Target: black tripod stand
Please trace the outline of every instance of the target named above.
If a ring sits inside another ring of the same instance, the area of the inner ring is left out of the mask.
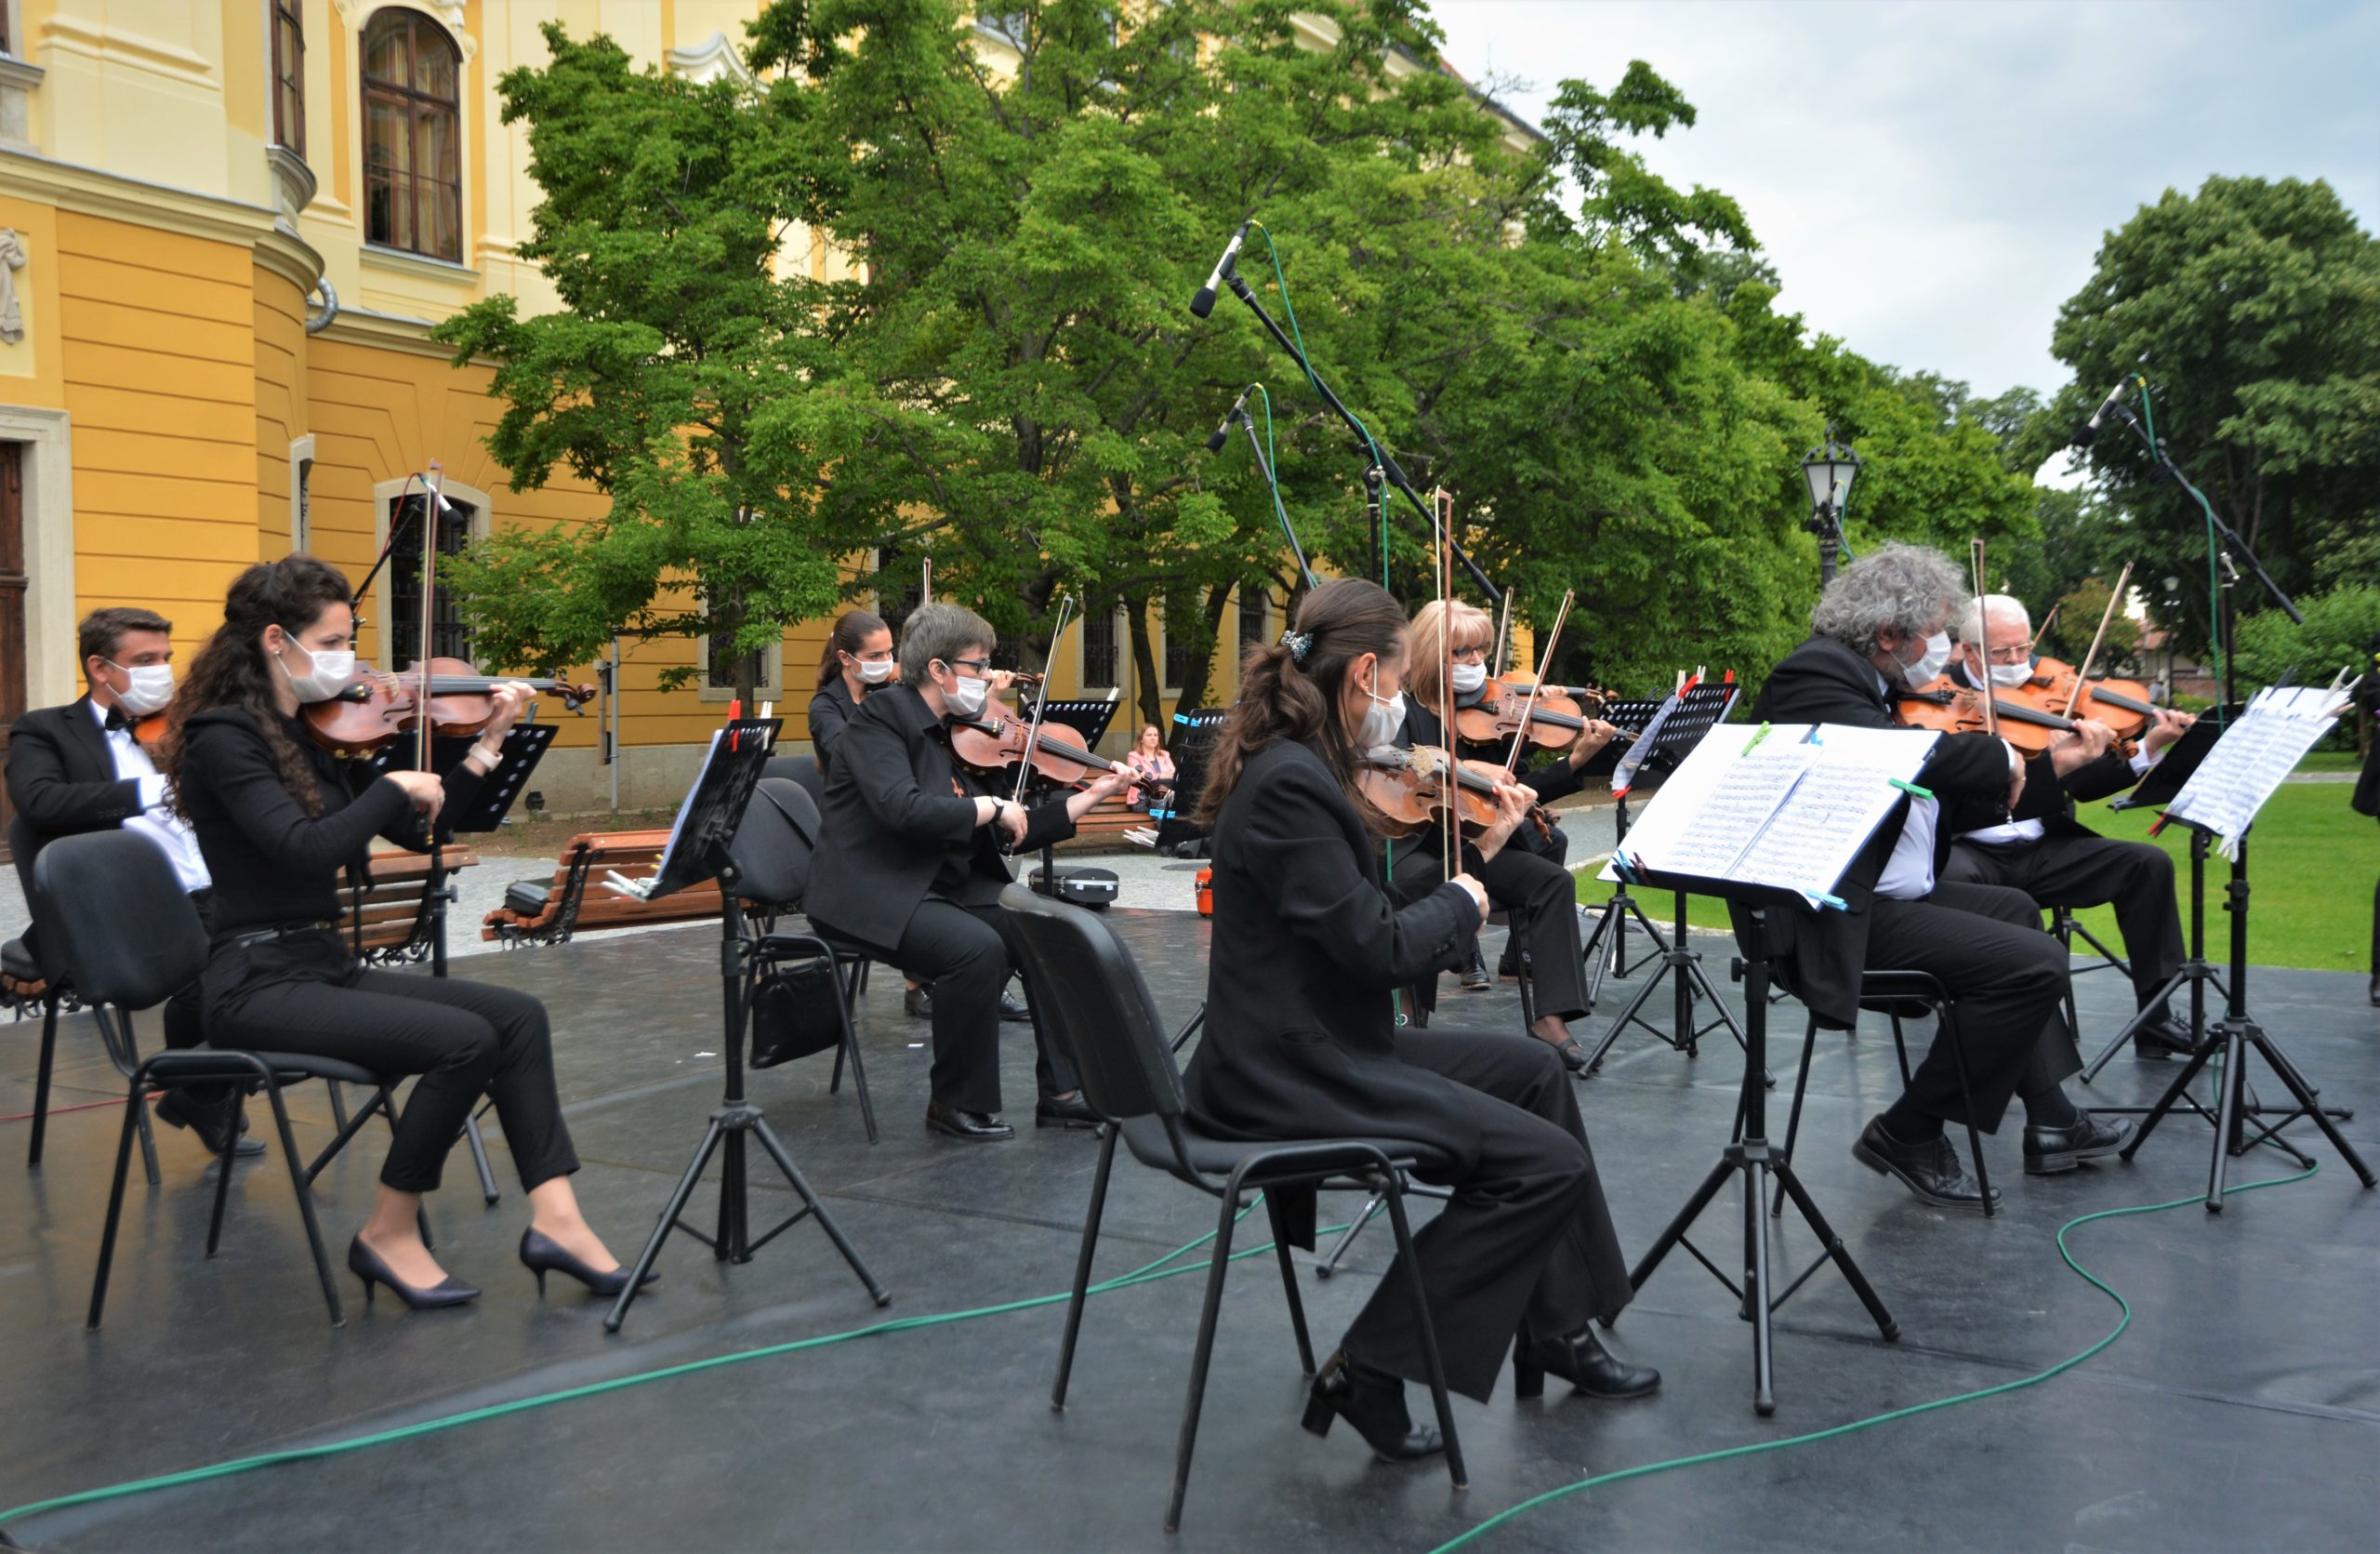
[[[769,752],[776,723],[755,720],[732,724],[712,749],[649,893],[657,896],[716,877],[721,895],[721,967],[726,1072],[723,1097],[604,1322],[615,1334],[671,1229],[680,1229],[708,1247],[720,1261],[747,1263],[758,1249],[803,1219],[813,1216],[879,1308],[891,1298],[873,1277],[763,1118],[762,1109],[744,1096],[745,988],[755,945],[737,897],[738,871],[727,852]],[[801,1201],[802,1207],[757,1239],[750,1234],[747,1138],[756,1138]],[[689,1199],[715,1152],[722,1162],[715,1234],[707,1235],[683,1222]]]
[[[1699,1038],[1725,1028],[1747,1053],[1745,1032],[1701,967],[1702,953],[1688,948],[1686,892],[1676,892],[1673,937],[1655,953],[1662,968],[1646,980],[1592,1052],[1587,1070],[1598,1071],[1606,1054],[1632,1022],[1691,1059],[1699,1056]],[[1663,971],[1670,976],[1674,996],[1673,1030],[1663,1031],[1640,1013],[1662,984]],[[1695,1004],[1698,998],[1708,998],[1716,1011],[1709,1022],[1697,1026]],[[1773,1085],[1773,1076],[1764,1076],[1765,1082]]]
[[[1612,977],[1624,980],[1630,974],[1626,938],[1632,920],[1654,944],[1645,960],[1666,954],[1673,948],[1632,894],[1625,875],[1615,883],[1612,895],[1599,907],[1592,910],[1596,921],[1582,944],[1582,955],[1591,968],[1586,998],[1590,1012],[1597,1002],[1607,971]],[[1623,794],[1616,799],[1615,828],[1615,853],[1624,844],[1630,823],[1627,796]],[[1596,1054],[1597,1062],[1610,1043],[1607,1038]]]
[[[1899,1337],[1897,1325],[1785,1157],[1772,1148],[1765,1135],[1765,1040],[1770,974],[1766,958],[1757,953],[1736,963],[1745,989],[1746,1060],[1734,1136],[1689,1201],[1663,1230],[1630,1277],[1639,1292],[1673,1248],[1681,1244],[1738,1299],[1753,1331],[1754,1407],[1763,1417],[1775,1413],[1771,1314],[1829,1260],[1838,1268],[1888,1343]],[[1772,1176],[1823,1247],[1818,1257],[1773,1296],[1765,1207]],[[1686,1237],[1694,1222],[1729,1181],[1741,1177],[1743,1283],[1731,1280]],[[1751,930],[1744,942],[1756,950],[1765,944],[1765,907],[1750,898]],[[1706,882],[1697,887],[1706,893],[1740,888]]]

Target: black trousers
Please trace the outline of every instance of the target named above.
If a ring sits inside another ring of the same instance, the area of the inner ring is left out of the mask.
[[[2043,930],[2031,897],[2005,887],[1944,881],[1923,901],[1873,900],[1866,962],[1869,968],[1926,971],[1941,982],[1952,1000],[1951,1016],[1964,1045],[1977,1128],[1994,1132],[2012,1096],[2042,1094],[2083,1067],[2061,1006],[2070,977],[2069,960],[2055,937]],[[1914,1071],[1905,1098],[1919,1110],[1952,1123],[1967,1121],[1947,1034],[1939,1032]]]
[[[493,1100],[524,1190],[579,1168],[558,1099],[547,1013],[536,997],[509,989],[469,981],[364,968],[349,955],[337,933],[309,934],[258,946],[219,945],[205,976],[207,1032],[213,1045],[325,1056],[351,1062],[386,1077],[419,1075],[401,1115],[379,1180],[391,1189],[418,1193],[436,1189],[446,1158],[483,1094]]]
[[[1633,1292],[1580,1120],[1575,1086],[1551,1047],[1527,1036],[1408,1029],[1396,1034],[1399,1059],[1447,1078],[1451,1099],[1481,1139],[1476,1162],[1466,1175],[1439,1180],[1455,1190],[1446,1209],[1415,1235],[1415,1253],[1448,1386],[1484,1402],[1518,1329],[1541,1336],[1565,1335],[1625,1308]],[[1343,1338],[1347,1353],[1416,1383],[1427,1381],[1416,1318],[1402,1269],[1390,1269]],[[1382,1119],[1381,1133],[1395,1136],[1394,1119]]]
[[[2179,970],[2186,951],[2171,857],[2156,845],[2089,836],[2050,835],[2032,843],[1986,846],[1964,841],[1954,843],[1941,875],[1942,880],[2005,886],[2021,891],[2043,908],[2078,908],[2112,904],[2130,963],[2138,1004],[2144,1008]]]
[[[1510,843],[1483,863],[1475,848],[1465,843],[1463,867],[1480,880],[1492,905],[1506,910],[1512,932],[1528,946],[1537,1014],[1570,1019],[1582,1016],[1588,1009],[1582,950],[1572,876],[1557,859]],[[1399,904],[1413,901],[1443,883],[1443,862],[1432,833],[1393,845],[1391,863],[1392,896]]]
[[[1001,1109],[998,1000],[1009,977],[1019,963],[1007,914],[996,905],[969,906],[930,897],[914,912],[899,942],[885,958],[904,973],[932,984],[931,1093],[933,1100],[949,1109],[989,1114]],[[1078,1087],[1072,1066],[1043,1031],[1040,998],[1031,998],[1037,1050],[1037,1075],[1041,1095],[1064,1095]]]

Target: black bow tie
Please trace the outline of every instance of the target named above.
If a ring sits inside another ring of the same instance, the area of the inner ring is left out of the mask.
[[[106,711],[103,727],[106,732],[112,733],[127,729],[132,726],[134,721],[128,717],[120,707],[111,707]]]

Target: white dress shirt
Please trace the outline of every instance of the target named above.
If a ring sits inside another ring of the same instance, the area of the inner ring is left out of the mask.
[[[194,893],[210,887],[212,882],[192,828],[166,804],[167,783],[128,728],[106,728],[107,710],[95,702],[87,703],[111,750],[117,779],[137,781],[143,812],[122,822],[122,829],[148,836],[165,853],[186,892]]]
[[[2013,821],[1964,833],[1958,840],[1988,845],[2006,845],[2037,842],[2045,835],[2045,821],[2038,817]],[[2144,750],[2136,752],[2131,759],[2130,767],[2135,778],[2142,777],[2157,759]]]
[[[1919,900],[1931,894],[1936,885],[1935,845],[1939,821],[1939,805],[1936,798],[1911,796],[1902,829],[1873,891],[1877,897],[1899,900]],[[2022,755],[2003,739],[2012,773],[2023,764]],[[1880,690],[1889,698],[1890,684],[1878,674]],[[2023,822],[2039,828],[2038,821]]]

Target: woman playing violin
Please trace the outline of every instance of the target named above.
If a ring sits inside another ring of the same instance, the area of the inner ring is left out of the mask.
[[[1175,775],[1175,766],[1162,743],[1162,732],[1156,724],[1142,726],[1132,750],[1126,756],[1126,764],[1137,775],[1157,784],[1170,784]],[[1145,791],[1136,788],[1128,797],[1128,804],[1134,809],[1145,808],[1147,802]]]
[[[348,1260],[368,1293],[385,1283],[410,1307],[460,1305],[480,1292],[445,1273],[418,1235],[418,1198],[438,1187],[444,1161],[483,1095],[493,1100],[531,1206],[519,1257],[539,1278],[562,1270],[600,1293],[617,1294],[627,1275],[581,1215],[569,1177],[579,1167],[559,1105],[546,1010],[534,996],[489,984],[365,969],[350,952],[340,926],[339,871],[362,862],[375,835],[423,849],[443,804],[468,803],[497,759],[496,748],[530,700],[525,686],[499,685],[486,728],[463,763],[443,779],[424,771],[373,773],[320,749],[298,716],[303,706],[335,697],[354,679],[354,621],[346,578],[329,564],[302,554],[247,568],[231,586],[221,626],[200,651],[177,698],[160,764],[194,831],[214,882],[213,951],[201,984],[208,1041],[219,1045],[341,1058],[386,1077],[420,1076],[400,1117],[369,1218],[351,1242]]]
[[[1582,950],[1572,878],[1557,857],[1530,850],[1524,830],[1501,846],[1465,844],[1465,866],[1480,878],[1491,905],[1508,911],[1515,943],[1528,945],[1538,1015],[1530,1033],[1554,1048],[1572,1073],[1585,1070],[1588,1054],[1570,1033],[1567,1022],[1587,1013]],[[1433,600],[1414,614],[1405,724],[1394,742],[1404,748],[1447,744],[1438,713],[1441,645],[1450,622],[1452,642],[1444,644],[1452,666],[1453,699],[1458,709],[1479,702],[1487,678],[1485,654],[1494,633],[1487,613],[1459,601],[1447,605]],[[1617,733],[1609,724],[1587,719],[1564,757],[1517,778],[1537,804],[1546,803],[1578,790],[1582,766]],[[1444,845],[1435,829],[1391,844],[1392,887],[1400,899],[1411,899],[1436,886],[1443,872]],[[1517,975],[1517,957],[1508,951],[1505,968]]]
[[[880,618],[864,609],[845,611],[834,623],[818,665],[816,691],[808,708],[808,726],[813,754],[822,774],[831,771],[836,749],[844,728],[870,690],[893,683],[899,674],[891,630]]]
[[[1378,883],[1376,817],[1356,789],[1364,751],[1395,731],[1410,638],[1398,604],[1373,583],[1338,578],[1307,595],[1282,646],[1251,649],[1242,663],[1239,700],[1216,742],[1199,816],[1213,826],[1213,934],[1205,1032],[1184,1075],[1189,1106],[1200,1125],[1227,1137],[1281,1140],[1352,1136],[1417,1140],[1446,1156],[1444,1168],[1420,1173],[1454,1189],[1447,1209],[1416,1237],[1421,1277],[1450,1388],[1484,1401],[1517,1332],[1515,1396],[1533,1396],[1548,1371],[1599,1398],[1642,1397],[1659,1386],[1658,1373],[1619,1361],[1599,1344],[1592,1324],[1622,1309],[1633,1294],[1566,1070],[1543,1044],[1520,1036],[1396,1028],[1391,991],[1449,967],[1488,910],[1483,883],[1464,872],[1399,905]],[[1443,1449],[1436,1428],[1411,1427],[1402,1383],[1427,1375],[1405,1280],[1395,1269],[1382,1279],[1314,1384],[1304,1424],[1318,1434],[1344,1416],[1382,1457],[1409,1460]],[[1506,789],[1507,824],[1518,821],[1527,794]]]

